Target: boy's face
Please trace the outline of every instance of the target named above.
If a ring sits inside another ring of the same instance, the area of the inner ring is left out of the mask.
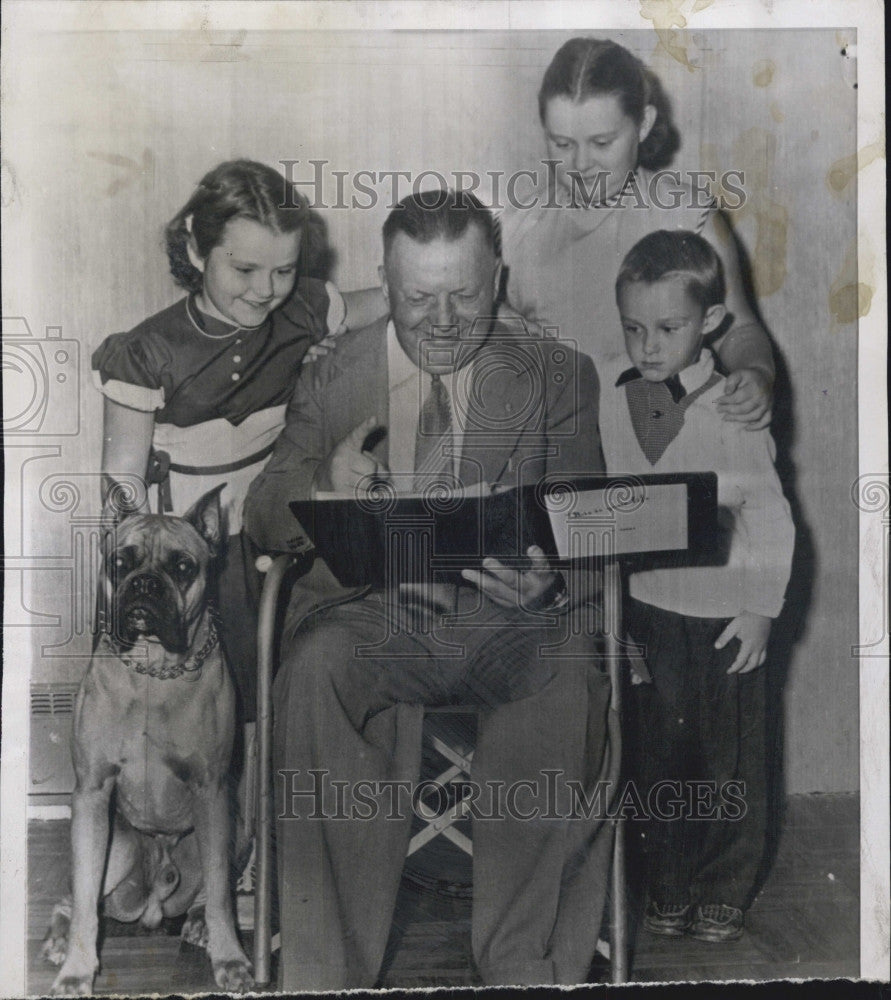
[[[630,282],[619,291],[618,303],[628,354],[645,379],[654,382],[661,382],[698,361],[704,335],[713,331],[720,324],[725,312],[723,304],[704,310],[687,291],[682,277],[671,277],[652,283]]]

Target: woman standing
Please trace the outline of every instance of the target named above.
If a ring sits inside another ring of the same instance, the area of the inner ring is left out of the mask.
[[[761,428],[769,423],[774,367],[769,339],[746,298],[732,234],[712,200],[702,191],[681,183],[678,173],[655,174],[668,164],[679,143],[659,81],[635,56],[613,41],[574,37],[560,48],[546,71],[539,92],[539,111],[548,155],[547,176],[535,196],[507,208],[502,219],[502,251],[508,269],[507,292],[508,305],[542,328],[555,327],[559,337],[572,340],[600,366],[623,352],[622,330],[615,320],[614,286],[618,267],[628,250],[646,234],[661,229],[682,229],[700,233],[718,250],[725,271],[729,319],[711,344],[729,376],[720,406],[726,418]]]

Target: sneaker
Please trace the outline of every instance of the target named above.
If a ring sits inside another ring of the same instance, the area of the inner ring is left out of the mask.
[[[742,936],[744,927],[744,915],[741,909],[725,904],[714,904],[697,905],[693,922],[689,932],[691,936],[699,940],[716,943],[730,942],[737,940]]]
[[[682,936],[691,925],[691,907],[688,903],[684,905],[670,904],[661,904],[651,900],[647,907],[644,920],[644,927],[652,933],[663,936]]]

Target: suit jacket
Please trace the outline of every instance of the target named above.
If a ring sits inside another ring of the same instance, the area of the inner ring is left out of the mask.
[[[476,355],[460,464],[461,479],[468,485],[484,481],[493,486],[514,487],[536,483],[546,475],[589,474],[604,471],[597,421],[599,385],[592,361],[559,341],[534,339],[496,326]],[[389,422],[389,383],[387,365],[387,318],[383,318],[370,326],[338,337],[336,348],[302,373],[288,407],[285,425],[266,468],[250,487],[244,509],[244,527],[263,551],[305,552],[309,542],[287,505],[293,500],[309,499],[316,470],[332,449],[362,421],[374,415],[383,427]],[[320,559],[300,583],[314,591],[307,609],[348,599],[360,592],[341,589]],[[372,445],[371,453],[386,463],[389,444],[385,435]]]

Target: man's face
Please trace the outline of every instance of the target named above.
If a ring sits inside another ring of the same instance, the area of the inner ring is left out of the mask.
[[[494,303],[501,266],[478,226],[472,224],[459,238],[451,241],[440,238],[426,244],[415,241],[404,233],[397,233],[391,244],[385,265],[381,269],[382,285],[400,345],[417,366],[432,374],[445,375],[466,364],[482,343],[494,315]],[[482,320],[474,327],[477,317]]]

